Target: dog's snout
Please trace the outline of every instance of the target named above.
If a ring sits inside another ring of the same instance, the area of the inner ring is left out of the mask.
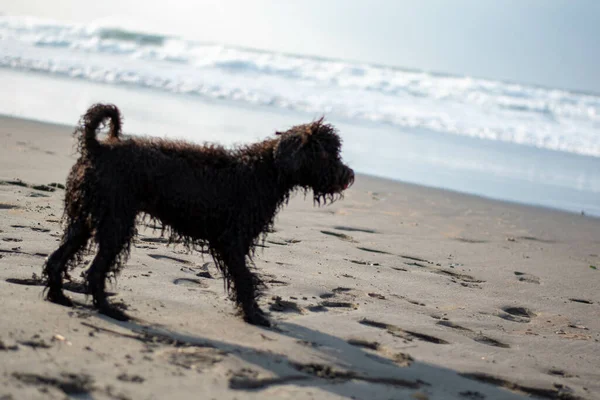
[[[346,182],[344,185],[344,190],[350,187],[354,182],[355,177],[354,172],[351,168],[346,167],[345,176],[344,182],[345,181]]]

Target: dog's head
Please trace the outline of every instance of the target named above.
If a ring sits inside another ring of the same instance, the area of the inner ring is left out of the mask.
[[[312,123],[295,126],[285,132],[277,132],[279,139],[275,149],[275,164],[282,174],[294,184],[313,191],[314,199],[317,203],[332,201],[354,182],[354,171],[341,161],[341,140],[331,124],[325,124],[322,118]]]

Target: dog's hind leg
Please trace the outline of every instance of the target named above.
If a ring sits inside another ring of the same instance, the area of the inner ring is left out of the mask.
[[[95,234],[95,238],[98,243],[98,252],[86,274],[88,290],[93,297],[94,306],[103,314],[115,319],[123,321],[129,320],[129,318],[125,313],[111,305],[108,301],[105,290],[107,275],[110,271],[118,272],[119,265],[127,257],[130,243],[135,233],[135,216],[130,216],[120,215],[117,217],[113,215],[109,218],[105,218]]]
[[[242,312],[245,321],[254,325],[269,327],[271,324],[257,304],[256,299],[258,296],[258,287],[261,283],[260,279],[248,268],[246,261],[246,253],[242,247],[228,246],[223,251],[219,251],[218,254],[224,265],[224,273],[227,280],[233,282],[234,292],[234,299]]]
[[[66,230],[59,248],[50,255],[43,269],[43,275],[46,279],[46,284],[48,291],[46,296],[48,301],[67,306],[73,306],[72,302],[63,292],[63,279],[70,261],[85,248],[90,237],[89,229],[83,221],[72,221]]]

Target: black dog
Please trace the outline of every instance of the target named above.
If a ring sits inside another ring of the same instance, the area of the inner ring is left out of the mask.
[[[247,266],[258,242],[271,228],[277,211],[285,204],[294,188],[312,189],[315,201],[320,204],[335,200],[354,181],[354,173],[340,159],[341,142],[333,127],[322,120],[294,127],[262,142],[228,150],[216,145],[201,146],[180,141],[144,138],[121,138],[121,114],[116,106],[99,104],[91,107],[83,117],[78,129],[80,157],[72,169],[67,181],[65,204],[66,227],[60,247],[48,258],[43,271],[47,284],[47,300],[70,307],[73,303],[62,292],[63,277],[68,278],[67,268],[80,260],[92,237],[97,245],[97,254],[86,274],[87,289],[100,312],[117,319],[126,320],[126,315],[108,303],[105,291],[105,281],[109,272],[117,273],[128,256],[138,214],[144,214],[159,221],[169,229],[171,241],[182,241],[187,247],[206,246],[224,276],[228,288],[233,285],[233,296],[248,323],[269,326],[269,322],[256,302],[261,281]],[[101,142],[96,139],[96,130],[105,119],[110,119],[110,131],[106,140]]]

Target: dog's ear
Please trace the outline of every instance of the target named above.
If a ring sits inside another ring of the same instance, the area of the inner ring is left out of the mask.
[[[308,139],[306,134],[302,132],[289,132],[284,133],[276,132],[276,134],[280,136],[280,140],[275,149],[274,157],[276,166],[281,170],[282,170],[289,174],[294,174],[301,168],[303,160],[303,155],[302,150]]]

